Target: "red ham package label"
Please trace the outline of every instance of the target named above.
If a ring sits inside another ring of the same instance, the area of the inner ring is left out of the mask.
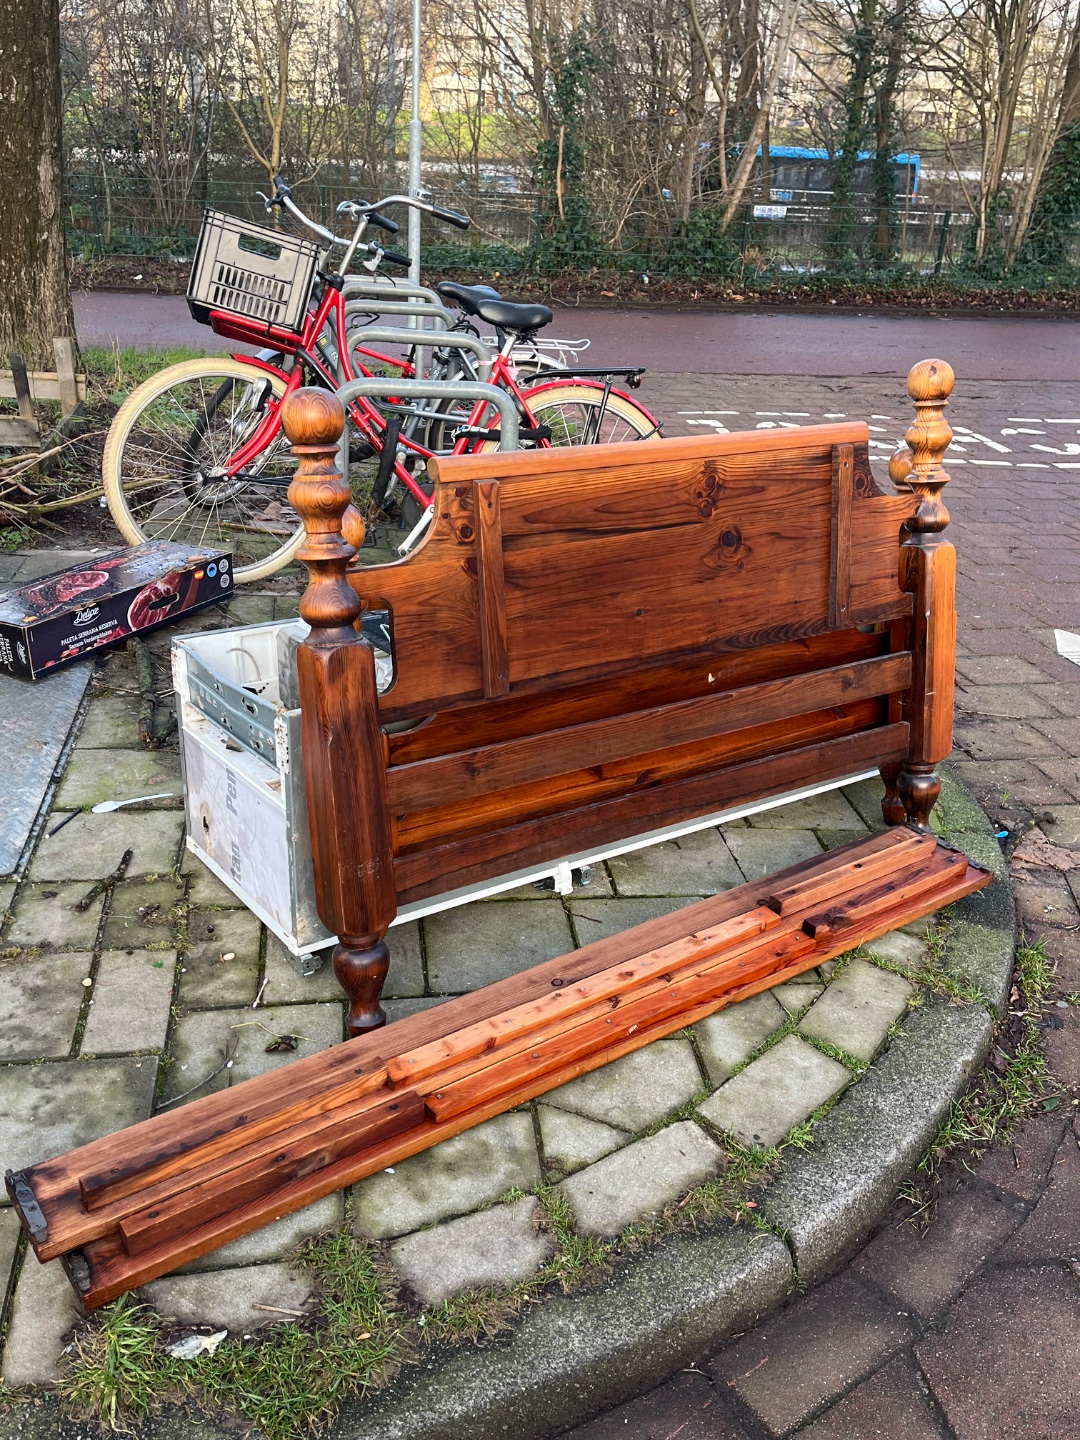
[[[168,542],[151,543],[89,558],[80,566],[42,577],[26,585],[0,592],[0,672],[35,680],[52,670],[218,602],[232,594],[233,581],[232,556],[227,552]]]

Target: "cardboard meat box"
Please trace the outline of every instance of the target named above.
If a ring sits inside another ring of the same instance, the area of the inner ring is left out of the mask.
[[[168,542],[153,542],[88,559],[84,565],[40,578],[28,584],[0,592],[0,672],[31,680],[106,648],[227,598],[232,593],[233,577],[230,552]]]

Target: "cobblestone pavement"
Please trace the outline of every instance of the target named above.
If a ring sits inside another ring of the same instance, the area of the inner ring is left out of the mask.
[[[13,1169],[144,1117],[157,1105],[183,1102],[342,1040],[341,994],[328,967],[306,977],[278,940],[184,847],[176,739],[152,752],[138,744],[138,685],[131,659],[117,652],[99,661],[77,735],[44,824],[0,900],[8,914],[0,942],[0,1156]],[[559,1183],[580,1233],[614,1238],[727,1168],[739,1147],[777,1147],[866,1073],[893,1025],[924,992],[905,975],[927,960],[924,921],[880,941],[874,958],[827,965],[606,1067],[354,1186],[351,1216],[357,1231],[379,1244],[420,1303],[429,1306],[478,1286],[506,1286],[533,1275],[552,1255],[554,1240],[537,1215],[537,1186]],[[393,1019],[880,828],[879,783],[867,781],[611,861],[566,899],[532,888],[393,928],[386,1008]],[[250,1332],[267,1319],[261,1305],[302,1307],[309,1291],[280,1259],[299,1239],[345,1218],[340,1193],[146,1287],[143,1297],[166,1315]],[[54,1380],[73,1315],[70,1287],[59,1264],[18,1263],[14,1215],[1,1209],[0,1261],[13,1277],[1,1375],[10,1386]],[[184,626],[191,629],[287,617],[296,611],[296,595],[244,594]],[[165,791],[174,797],[99,815],[87,812],[100,799],[126,799]],[[154,641],[162,684],[168,637]],[[291,1054],[273,1046],[282,1035],[293,1037]]]
[[[959,646],[955,768],[1011,839],[1029,826],[1052,841],[1054,865],[1012,864],[1010,876],[1027,937],[1043,937],[1057,968],[1053,1003],[1044,1018],[1044,1038],[1059,1103],[1023,1126],[1010,1147],[990,1152],[972,1175],[963,1174],[922,1238],[896,1212],[847,1268],[773,1319],[652,1393],[571,1432],[576,1440],[748,1440],[797,1434],[811,1440],[1062,1440],[1080,1434],[1080,1152],[1075,1107],[1080,1094],[1080,1007],[1080,928],[1080,669],[1056,653],[1053,629],[1080,630],[1080,385],[967,382],[961,377],[948,415],[964,448],[946,461],[953,479],[944,493],[958,555]],[[666,419],[669,433],[693,433],[689,421],[714,421],[733,429],[771,422],[815,423],[839,411],[879,426],[881,456],[909,413],[900,383],[884,381],[732,378],[714,383],[689,376],[656,376],[647,402]],[[685,414],[715,406],[735,415]]]
[[[1028,935],[1043,934],[1058,966],[1056,1000],[1044,1027],[1060,1100],[944,1199],[925,1237],[891,1220],[842,1273],[666,1386],[572,1432],[583,1440],[789,1436],[1040,1440],[1080,1434],[1076,1393],[1080,1172],[1072,1104],[1080,1095],[1080,1011],[1065,998],[1080,990],[1080,888],[1071,855],[1080,862],[1080,673],[1054,650],[1053,627],[1080,631],[1077,498],[1080,385],[961,384],[950,417],[963,437],[946,493],[960,559],[957,770],[1012,836],[1034,823],[1053,843],[1043,868],[1014,865],[1014,884]],[[167,803],[134,812],[80,817],[37,848],[18,889],[0,880],[0,910],[11,906],[0,978],[5,1018],[0,1142],[5,1164],[18,1165],[49,1126],[54,1151],[147,1114],[155,1096],[177,1097],[217,1065],[225,1032],[242,1023],[236,1077],[279,1063],[260,1027],[302,1036],[299,1054],[340,1037],[340,1009],[329,978],[305,980],[230,895],[180,850],[181,815]],[[700,1028],[695,1042],[661,1041],[619,1076],[618,1094],[591,1078],[537,1104],[535,1120],[510,1114],[462,1138],[484,1154],[419,1158],[358,1186],[359,1225],[385,1242],[401,1275],[447,1294],[492,1275],[531,1273],[547,1255],[529,1200],[490,1206],[510,1189],[530,1191],[541,1177],[562,1182],[580,1228],[602,1231],[616,1203],[642,1216],[717,1169],[730,1139],[783,1137],[808,1111],[762,1115],[746,1078],[785,1045],[812,1070],[818,1105],[852,1082],[908,1001],[902,953],[919,936],[897,935],[885,960],[806,980],[807,993],[752,1002]],[[396,1015],[660,912],[763,868],[777,868],[876,824],[865,794],[825,797],[800,817],[742,823],[688,844],[673,868],[663,849],[625,861],[564,902],[531,892],[440,916],[395,934],[389,1010]],[[898,382],[661,375],[643,395],[674,432],[811,422],[841,413],[869,420],[884,458],[911,414]],[[276,1258],[300,1235],[341,1215],[337,1198],[223,1250],[152,1295],[169,1312],[250,1327],[256,1304],[302,1305],[303,1295]],[[107,766],[111,793],[136,795],[175,785],[175,760],[136,749],[133,673],[115,656],[92,703],[53,807],[57,814],[98,797]],[[11,1291],[5,1379],[46,1379],[72,1315],[66,1283],[31,1263]],[[873,987],[871,1031],[818,1029],[855,983]],[[135,851],[125,879],[76,916],[71,907],[128,847]],[[243,595],[232,608],[243,622],[291,612],[295,599]],[[644,1167],[624,1164],[647,1145],[670,1189],[633,1197]],[[0,1210],[0,1264],[9,1265],[16,1250],[11,1211]],[[654,1108],[659,1077],[679,1105]],[[183,917],[190,947],[178,955],[173,929]],[[463,923],[475,974],[463,975]]]

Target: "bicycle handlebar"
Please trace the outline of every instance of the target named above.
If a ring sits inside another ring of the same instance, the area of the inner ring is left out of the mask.
[[[398,203],[423,211],[462,230],[468,229],[472,223],[470,217],[416,196],[393,195],[372,203],[345,201],[338,206],[338,213],[349,213],[355,220],[363,219],[393,234],[398,233],[400,226],[379,213],[383,206]],[[277,206],[284,208],[297,220],[331,246],[350,244],[307,216],[292,200],[290,186],[279,177],[275,177],[273,199],[260,194],[268,211]],[[362,242],[356,237],[346,259],[356,248],[405,268],[411,267],[412,261],[408,255]]]
[[[462,230],[468,230],[471,225],[471,218],[465,214],[437,205],[431,205],[431,212],[433,216]]]

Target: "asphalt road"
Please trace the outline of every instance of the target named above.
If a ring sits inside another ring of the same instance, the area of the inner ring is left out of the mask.
[[[548,333],[567,339],[590,337],[592,344],[581,364],[640,364],[661,374],[855,376],[904,376],[915,360],[940,354],[967,380],[1080,381],[1080,319],[994,315],[947,316],[793,312],[767,309],[732,312],[559,308]],[[179,346],[224,350],[241,348],[193,322],[182,297],[94,291],[75,294],[76,327],[81,344],[147,348]]]

